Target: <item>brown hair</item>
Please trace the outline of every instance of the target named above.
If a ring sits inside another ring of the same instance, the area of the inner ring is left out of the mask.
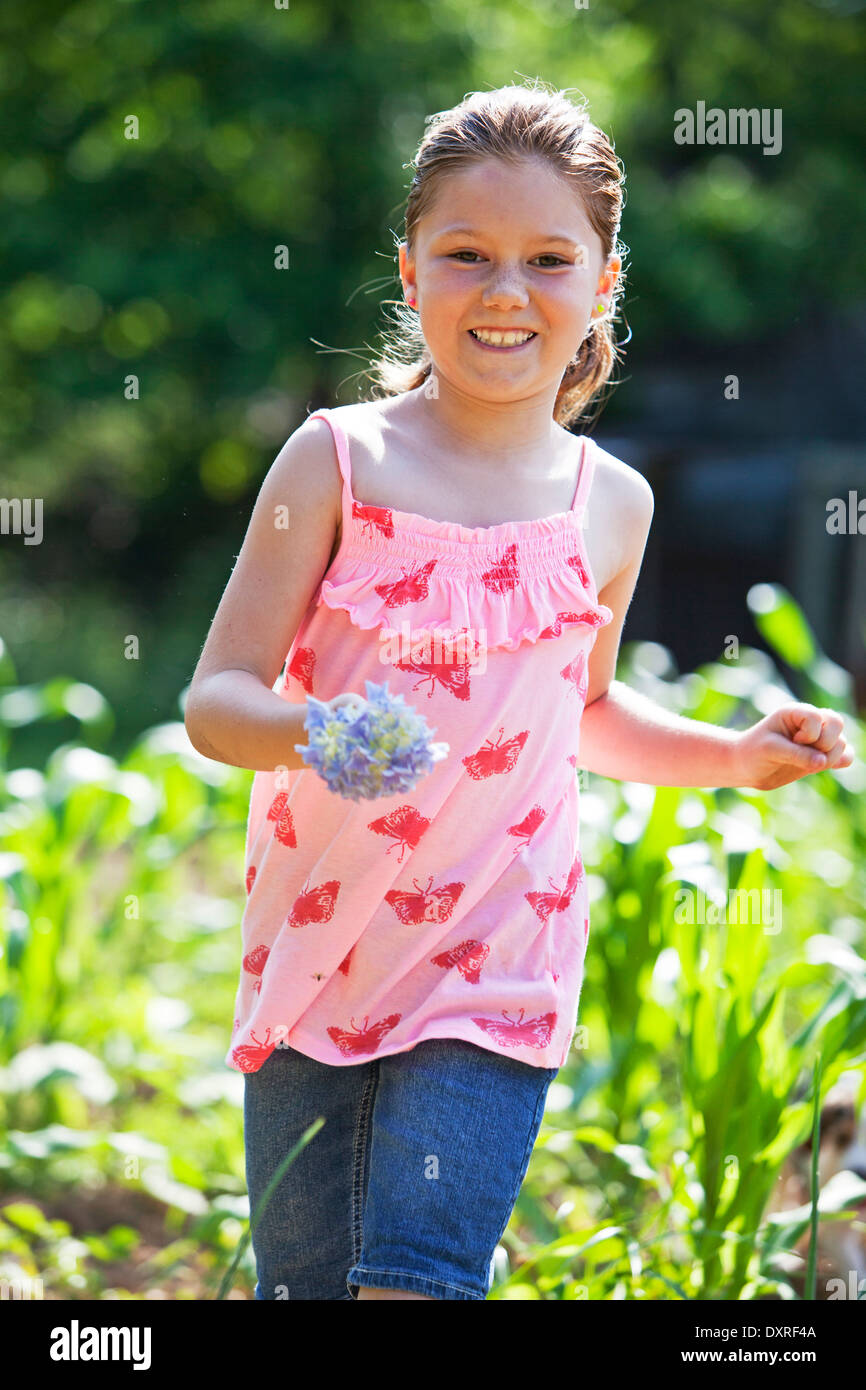
[[[585,102],[573,103],[566,94],[535,79],[531,85],[510,85],[495,90],[471,93],[458,106],[427,118],[427,128],[411,166],[414,170],[405,211],[405,239],[411,255],[417,224],[431,206],[448,174],[464,169],[474,161],[493,155],[512,161],[534,156],[546,159],[555,171],[572,181],[584,205],[587,217],[601,242],[604,260],[628,250],[617,241],[623,203],[624,170],[608,137],[590,121]],[[586,408],[607,383],[620,354],[613,330],[615,296],[608,315],[592,321],[583,342],[564,372],[554,405],[554,419],[565,428],[587,413]],[[394,310],[394,328],[383,332],[384,348],[365,374],[373,380],[373,397],[398,395],[418,387],[429,377],[433,363],[416,314],[402,300],[386,301]],[[615,293],[620,294],[623,280],[620,274]]]

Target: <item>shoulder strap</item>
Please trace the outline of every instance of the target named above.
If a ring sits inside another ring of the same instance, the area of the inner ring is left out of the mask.
[[[595,443],[586,436],[582,436],[582,452],[580,472],[572,506],[572,512],[582,513],[586,506],[594,474],[595,458]]]
[[[343,533],[347,536],[351,523],[354,500],[352,490],[351,465],[348,439],[345,432],[333,417],[328,409],[322,408],[309,415],[307,419],[322,418],[327,422],[333,434],[343,486],[342,491]]]

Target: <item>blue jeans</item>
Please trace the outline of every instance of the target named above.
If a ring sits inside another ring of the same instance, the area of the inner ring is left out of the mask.
[[[288,1168],[252,1235],[257,1274],[256,1299],[341,1300],[356,1298],[359,1286],[409,1290],[439,1299],[485,1299],[492,1283],[494,1252],[511,1217],[541,1123],[548,1089],[558,1070],[535,1067],[461,1039],[425,1039],[409,1050],[360,1063],[338,1066],[322,1063],[288,1047],[277,1047],[258,1071],[245,1074],[244,1120],[247,1180],[252,1214],[280,1161],[319,1115],[326,1121]]]

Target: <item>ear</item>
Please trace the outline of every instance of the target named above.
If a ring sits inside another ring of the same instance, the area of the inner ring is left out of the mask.
[[[608,260],[598,282],[597,292],[601,295],[611,295],[618,281],[622,266],[621,258],[614,253]]]
[[[409,256],[407,242],[401,241],[398,247],[399,269],[400,276],[405,296],[417,297],[417,288],[415,282],[415,270],[414,263]]]

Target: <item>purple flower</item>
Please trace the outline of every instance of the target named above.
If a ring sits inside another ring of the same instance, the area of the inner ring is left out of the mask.
[[[342,797],[356,801],[407,792],[432,771],[433,765],[448,754],[449,744],[431,742],[435,729],[400,695],[391,695],[386,681],[382,686],[365,680],[367,705],[347,704],[333,710],[312,695],[307,696],[307,713],[304,723],[309,743],[294,745],[304,762],[321,776],[331,790]]]

